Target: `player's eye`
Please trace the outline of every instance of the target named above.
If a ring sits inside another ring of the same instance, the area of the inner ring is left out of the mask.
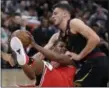
[[[54,12],[54,15],[57,15],[57,12]]]
[[[63,46],[65,45],[60,45],[61,48],[65,47]]]

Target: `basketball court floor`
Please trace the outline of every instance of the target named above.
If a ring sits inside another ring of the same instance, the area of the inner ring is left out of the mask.
[[[6,87],[10,88],[14,88],[18,86],[16,85],[24,85],[29,84],[33,84],[36,82],[34,81],[29,80],[29,78],[24,74],[23,70],[19,69],[2,69],[1,72],[1,84],[2,88],[6,88]]]
[[[2,69],[1,72],[1,80],[0,78],[2,88],[15,88],[18,86],[16,85],[21,85],[34,84],[35,82],[35,80],[33,80],[33,81],[28,78],[24,73],[22,69]],[[109,84],[108,82],[108,86],[109,88]],[[23,88],[23,87],[22,86],[22,88]]]

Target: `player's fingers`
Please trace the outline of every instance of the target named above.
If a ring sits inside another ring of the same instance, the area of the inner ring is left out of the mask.
[[[12,67],[15,66],[15,63],[13,59],[11,57],[8,62],[9,62],[9,63]]]
[[[26,31],[28,35],[28,36],[31,40],[31,44],[34,40],[35,41],[33,36],[32,36],[30,32]]]

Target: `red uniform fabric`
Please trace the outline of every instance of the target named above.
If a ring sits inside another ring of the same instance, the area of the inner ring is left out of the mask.
[[[76,69],[74,66],[66,66],[64,67],[60,66],[56,68],[52,68],[54,69],[51,71],[47,68],[46,68],[41,80],[40,85],[42,87],[68,87],[75,86],[73,84],[73,80],[75,75]]]

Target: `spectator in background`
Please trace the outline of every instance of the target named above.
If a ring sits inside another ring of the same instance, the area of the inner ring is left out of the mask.
[[[43,46],[44,45],[48,42],[49,38],[55,33],[57,32],[56,28],[52,25],[51,24],[49,20],[50,19],[48,19],[44,17],[41,18],[41,23],[40,27],[36,28],[32,33],[35,39],[38,44]],[[37,38],[40,37],[40,39]],[[44,36],[41,36],[42,35]]]
[[[8,39],[11,34],[8,28],[4,26],[8,26],[8,24],[10,23],[5,21],[9,18],[8,17],[3,11],[1,14],[1,21],[2,19],[1,28],[1,50],[5,52],[8,52]]]
[[[41,24],[38,28],[34,29],[34,32],[33,30],[32,34],[37,44],[42,45],[40,46],[45,46],[45,45],[51,37],[52,35],[58,31],[52,24],[49,20],[49,19],[42,17],[41,20]],[[31,56],[35,54],[37,51],[32,48],[28,54]]]
[[[66,0],[61,0],[60,3],[68,4],[70,3]]]
[[[98,22],[93,23],[92,27],[97,34],[98,34],[101,39],[101,41],[99,45],[100,49],[108,56],[109,49],[108,42],[107,40],[106,42],[106,38],[105,34],[106,36],[106,32],[104,28],[105,27],[100,27],[104,24],[101,24],[98,20]]]
[[[4,28],[1,28],[1,47],[2,51],[7,52],[8,52],[8,34]]]
[[[88,23],[89,25],[94,22],[98,20],[106,21],[107,19],[107,18],[106,14],[102,11],[101,7],[98,7],[95,13],[93,14],[92,15],[89,20]]]
[[[22,14],[23,16],[23,14],[28,15],[28,12],[26,10],[26,1],[25,0],[21,0],[19,4],[18,2],[18,7],[16,8],[16,12],[18,12]]]
[[[42,20],[42,31],[44,34],[45,39],[43,40],[45,41],[44,46],[55,32],[56,34],[56,30],[52,27],[51,26],[48,19],[44,18]]]
[[[14,32],[16,30],[21,28],[21,23],[18,23],[16,19],[15,19],[17,14],[15,13],[10,12],[9,14],[8,12],[8,17],[7,18],[4,22],[5,29],[6,27],[10,32]],[[18,15],[19,15],[19,14],[18,13]]]

